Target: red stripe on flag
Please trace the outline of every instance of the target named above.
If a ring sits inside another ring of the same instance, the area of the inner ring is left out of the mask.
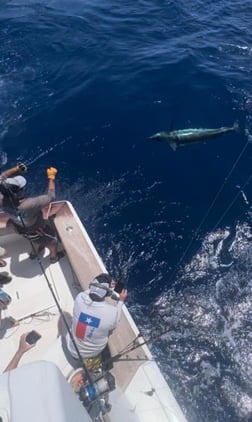
[[[83,339],[84,338],[87,326],[88,325],[81,323],[79,320],[76,326],[76,337],[80,339]]]

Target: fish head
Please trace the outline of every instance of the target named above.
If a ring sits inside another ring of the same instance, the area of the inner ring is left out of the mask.
[[[160,140],[160,141],[169,139],[169,132],[158,132],[149,137],[149,139],[151,139]]]

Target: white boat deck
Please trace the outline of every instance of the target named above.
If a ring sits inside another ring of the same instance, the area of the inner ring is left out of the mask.
[[[10,272],[13,278],[12,282],[4,286],[4,290],[12,297],[12,302],[5,311],[2,311],[2,317],[0,331],[0,335],[1,341],[0,346],[1,352],[0,371],[4,369],[10,359],[17,349],[20,335],[34,329],[38,331],[42,336],[35,347],[24,355],[20,364],[40,359],[43,359],[44,354],[57,338],[59,334],[59,329],[58,325],[59,317],[59,312],[52,295],[49,289],[43,273],[37,260],[32,261],[29,258],[30,245],[23,237],[13,234],[7,237],[3,236],[1,239],[1,243],[9,252],[11,256],[5,259],[7,266],[3,269]],[[73,300],[72,296],[65,281],[66,279],[70,281],[74,279],[69,267],[66,263],[67,259],[65,256],[60,263],[49,265],[49,258],[46,256],[41,259],[45,272],[52,287],[62,308],[67,311],[72,312]]]
[[[21,333],[36,329],[42,336],[35,347],[23,355],[20,365],[37,360],[46,360],[54,362],[65,376],[69,376],[73,369],[67,360],[62,348],[61,334],[65,329],[60,318],[60,314],[48,285],[47,279],[54,292],[63,311],[67,313],[67,320],[71,322],[70,316],[72,312],[74,298],[80,289],[86,289],[94,277],[106,270],[103,263],[70,203],[65,202],[56,202],[50,208],[48,214],[57,214],[54,221],[66,254],[58,263],[50,264],[47,251],[39,261],[29,259],[30,246],[29,241],[18,235],[5,226],[6,218],[0,214],[0,245],[7,249],[9,255],[6,259],[7,265],[1,271],[9,271],[13,278],[12,282],[4,286],[4,290],[12,297],[12,302],[2,314],[2,318],[0,330],[0,372],[4,369],[17,349]],[[112,372],[115,376],[117,388],[110,395],[112,409],[109,415],[111,421],[170,421],[174,422],[186,420],[169,388],[146,346],[142,346],[126,355],[133,360],[115,362]],[[119,325],[109,340],[110,351],[112,356],[117,354],[136,338],[138,330],[125,305]],[[153,391],[152,396],[146,393]]]

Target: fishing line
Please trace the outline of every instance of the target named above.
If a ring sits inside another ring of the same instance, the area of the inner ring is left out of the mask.
[[[72,139],[72,136],[69,136],[65,138],[57,143],[53,146],[37,155],[36,157],[28,159],[27,161],[22,160],[22,161],[27,167],[36,162],[41,158],[53,151],[55,149]],[[4,152],[0,150],[0,168],[2,168],[7,162],[7,154]]]
[[[26,162],[24,163],[28,166],[30,166],[32,164],[33,164],[41,158],[48,154],[58,147],[64,144],[70,140],[72,139],[72,135],[71,135],[56,143],[56,144],[45,151],[43,151],[34,158],[30,159]],[[86,132],[90,131],[90,127],[85,127],[87,128],[83,129],[83,132]]]
[[[250,175],[247,179],[247,180],[242,186],[239,192],[238,191],[234,198],[226,209],[225,211],[217,222],[213,228],[213,231],[217,228],[230,209],[231,209],[233,205],[236,201],[240,195],[240,193],[247,185],[250,181],[252,177],[252,175]]]
[[[58,142],[53,146],[46,150],[39,153],[36,157],[29,159],[23,163],[26,165],[29,166],[34,163],[36,162],[41,158],[53,151],[55,149],[64,144],[73,138],[72,134],[71,136],[70,134],[69,136]],[[83,129],[84,130],[82,131],[87,133],[91,128],[89,127],[87,127]]]
[[[217,192],[211,204],[208,208],[200,223],[195,232],[181,256],[172,273],[169,278],[168,283],[172,281],[175,275],[178,271],[180,266],[184,260],[192,245],[196,239],[199,234],[200,230],[205,222],[217,201],[225,186],[232,174],[242,157],[246,150],[248,146],[251,142],[248,140],[238,156],[235,161],[227,175],[224,179],[224,181]],[[238,197],[240,193],[239,191],[233,200],[228,208],[224,213],[217,223],[214,227],[215,230],[216,226],[221,222],[228,211],[232,206]],[[245,187],[251,177],[250,175],[247,181],[243,186],[242,189]]]
[[[52,147],[51,147],[47,150],[40,153],[39,155],[34,158],[30,159],[26,162],[23,163],[27,166],[31,166],[29,165],[33,164],[41,158],[48,154],[58,147],[62,145],[68,141],[72,139],[72,136],[70,136],[62,140],[57,143]]]

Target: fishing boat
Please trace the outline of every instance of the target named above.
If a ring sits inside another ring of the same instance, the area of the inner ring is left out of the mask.
[[[9,252],[4,270],[12,274],[12,281],[4,286],[4,290],[11,296],[12,300],[6,310],[2,311],[0,335],[0,422],[44,421],[68,422],[77,421],[138,421],[151,422],[155,421],[186,422],[185,417],[125,304],[124,303],[119,324],[109,339],[108,347],[109,355],[103,357],[105,364],[98,367],[87,367],[85,363],[78,368],[72,366],[64,351],[63,338],[68,326],[70,327],[74,299],[79,291],[88,289],[91,281],[98,275],[107,271],[103,262],[71,203],[67,201],[57,201],[52,203],[43,210],[44,218],[52,220],[55,226],[64,255],[57,263],[50,263],[49,253],[46,249],[41,256],[34,260],[29,259],[30,243],[26,238],[17,234],[8,221],[7,215],[0,212],[0,225],[1,245]],[[4,369],[17,349],[21,334],[32,331],[34,329],[42,335],[35,347],[25,353],[16,369],[3,373]],[[80,388],[75,382],[81,373],[84,380]],[[106,298],[110,303],[115,304],[115,299]]]

